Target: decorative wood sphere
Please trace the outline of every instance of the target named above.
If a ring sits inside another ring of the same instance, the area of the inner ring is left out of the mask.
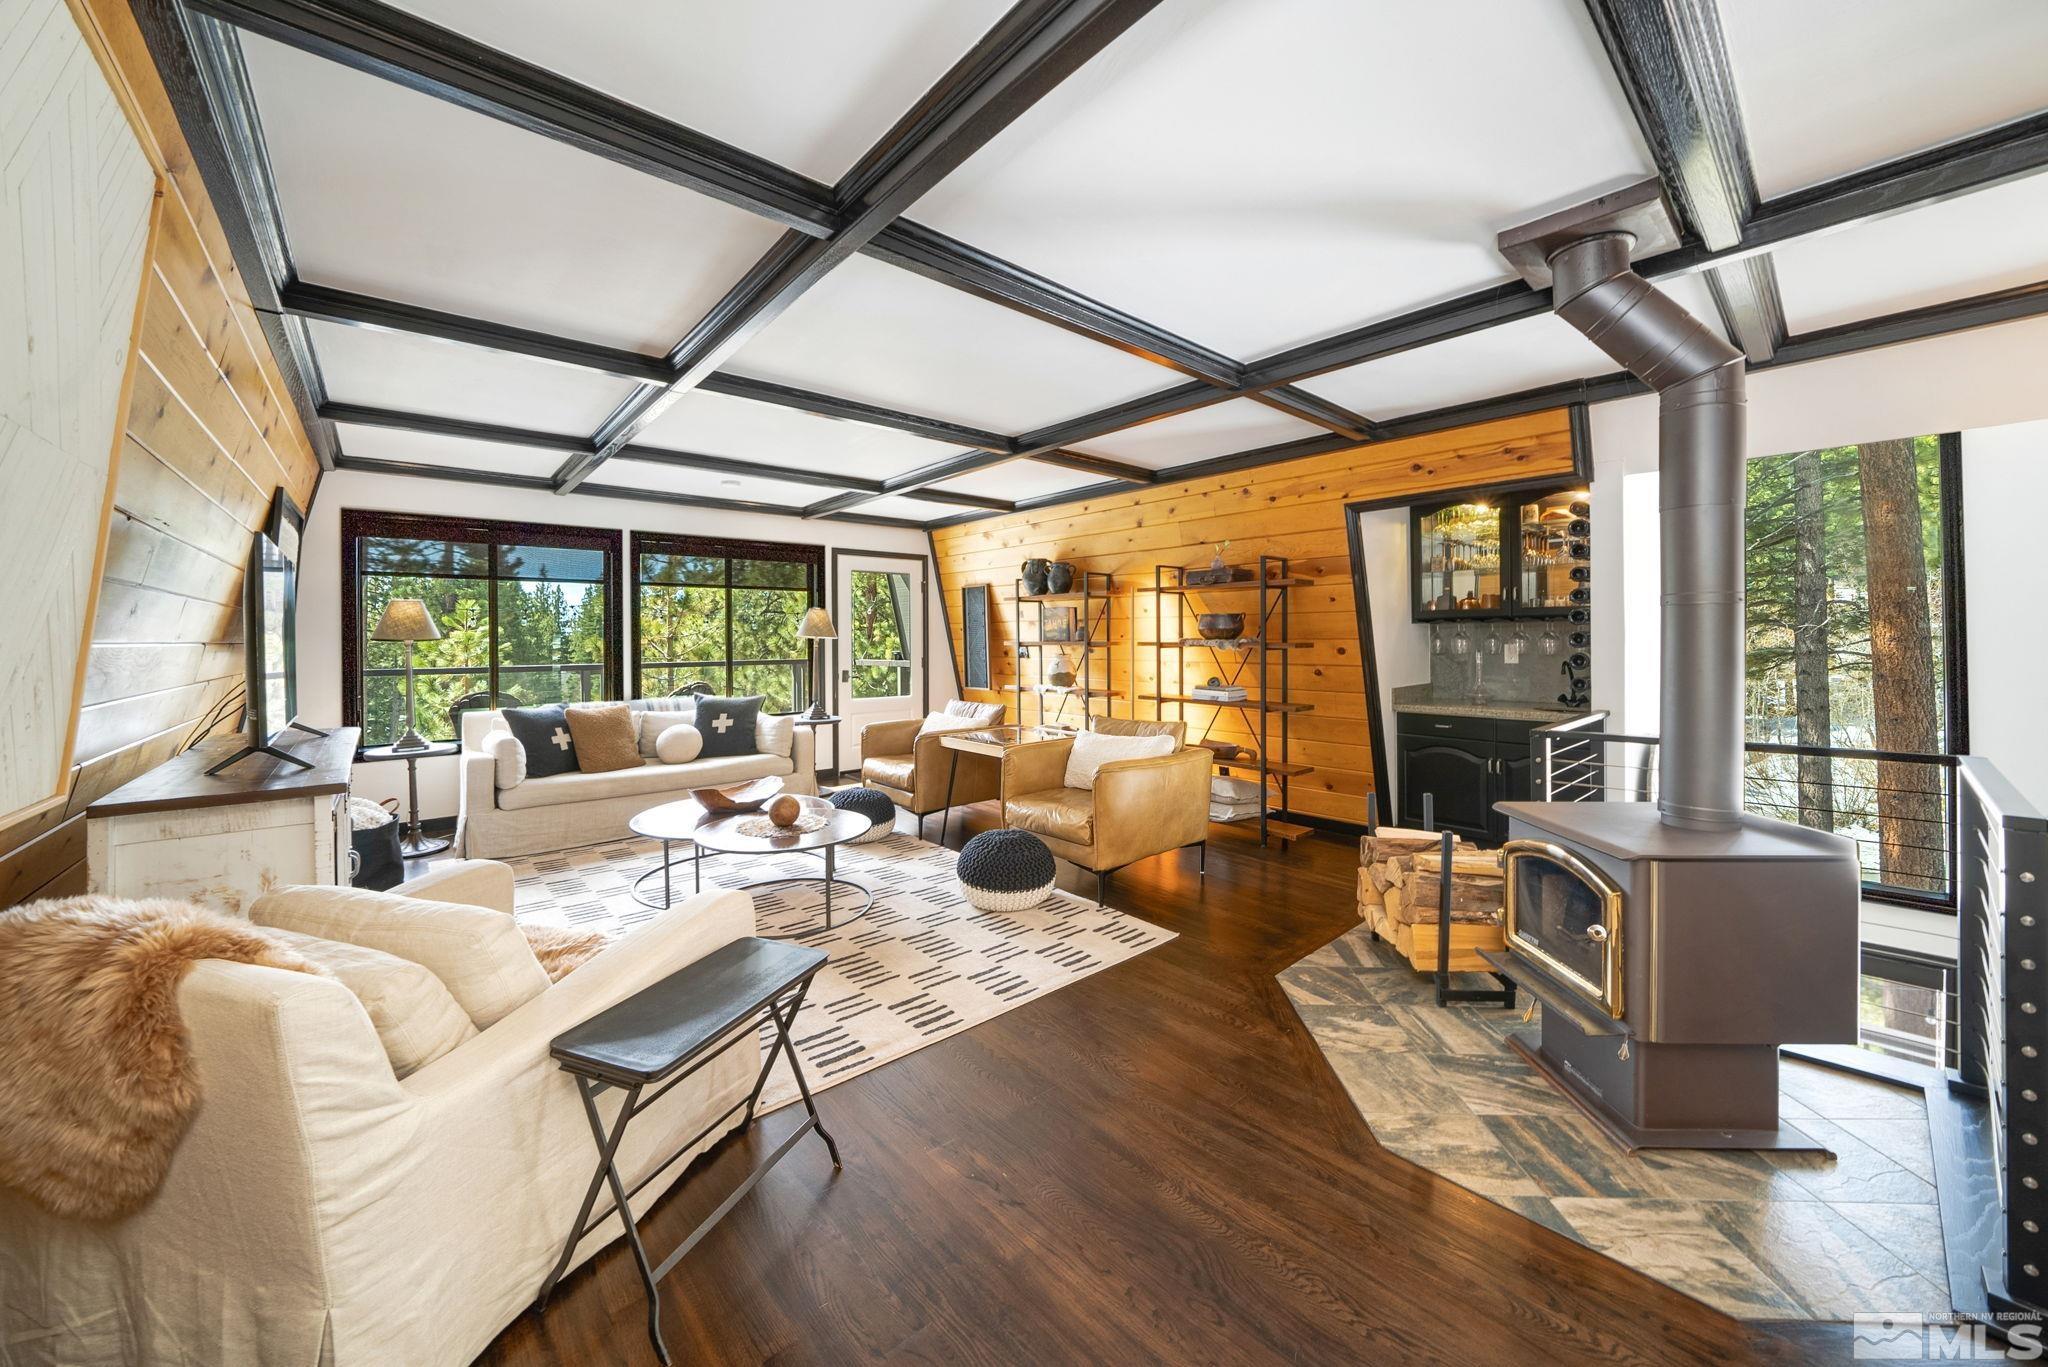
[[[795,795],[784,794],[772,799],[766,810],[771,822],[778,827],[790,827],[798,823],[803,813],[803,805]]]

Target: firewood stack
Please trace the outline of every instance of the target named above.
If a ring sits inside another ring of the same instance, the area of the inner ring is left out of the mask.
[[[1436,970],[1442,870],[1441,833],[1383,827],[1360,841],[1359,913],[1379,937],[1395,946],[1420,971]],[[1476,951],[1503,948],[1504,877],[1499,853],[1471,849],[1454,837],[1451,897],[1453,971],[1481,971],[1485,966]]]

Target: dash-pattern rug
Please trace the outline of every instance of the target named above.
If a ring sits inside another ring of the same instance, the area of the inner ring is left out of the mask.
[[[839,847],[836,873],[876,891],[874,906],[864,917],[822,929],[822,889],[811,883],[754,890],[758,932],[824,949],[831,958],[815,979],[792,1034],[814,1093],[947,1037],[1175,938],[1171,932],[1057,889],[1032,910],[998,914],[979,912],[962,897],[954,878],[955,852],[899,832],[880,842]],[[640,874],[659,867],[660,845],[630,839],[508,861],[516,874],[516,916],[523,922],[603,930],[614,938],[659,914],[633,899],[631,885]],[[705,890],[772,878],[820,875],[823,861],[813,854],[793,853],[769,856],[708,855],[703,870]],[[764,1109],[787,1104],[798,1096],[786,1063],[779,1061],[763,1095]],[[692,873],[686,862],[672,874],[679,902],[693,889]],[[839,916],[859,904],[843,888],[834,894]],[[677,845],[676,858],[687,859],[687,846]]]

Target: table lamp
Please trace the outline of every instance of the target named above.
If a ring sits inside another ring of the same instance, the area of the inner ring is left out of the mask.
[[[798,638],[811,641],[834,639],[838,636],[837,629],[825,607],[815,606],[808,609],[799,627]],[[823,679],[816,677],[817,650],[813,647],[812,661],[815,687],[812,706],[806,714],[807,719],[822,720],[830,716],[823,703]]]
[[[416,731],[414,679],[414,648],[417,641],[440,639],[441,634],[422,600],[402,598],[389,601],[370,637],[374,641],[403,641],[405,646],[405,732],[392,748],[399,752],[426,749],[430,743]]]

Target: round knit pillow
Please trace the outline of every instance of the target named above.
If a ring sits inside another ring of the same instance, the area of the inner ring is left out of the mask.
[[[678,723],[664,729],[656,739],[656,754],[661,762],[667,764],[688,763],[698,758],[704,744],[702,732],[690,723]]]
[[[869,830],[847,843],[862,844],[885,839],[894,832],[896,804],[885,794],[877,790],[863,787],[851,787],[830,793],[826,799],[832,806],[869,817],[873,824]]]
[[[1017,829],[986,831],[971,838],[959,853],[955,872],[964,896],[978,910],[990,912],[1008,912],[1025,910],[1042,902],[1054,889],[1056,868],[1052,853],[1038,837]]]

